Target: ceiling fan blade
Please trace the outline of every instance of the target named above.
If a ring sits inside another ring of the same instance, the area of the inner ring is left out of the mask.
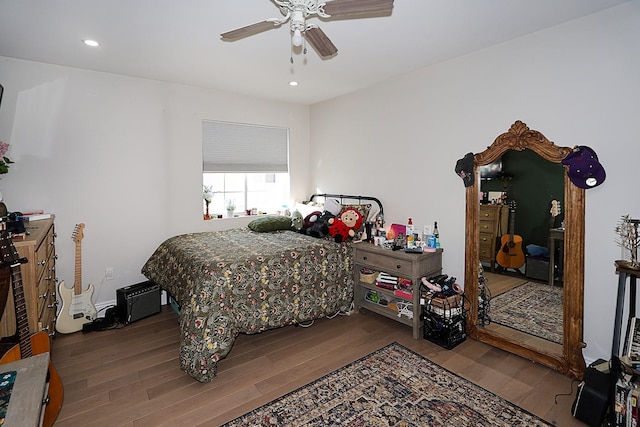
[[[333,0],[325,3],[323,7],[325,13],[333,17],[365,15],[378,14],[388,14],[392,12],[394,0]]]
[[[327,58],[333,56],[337,54],[338,50],[332,42],[320,28],[315,26],[307,28],[304,34],[307,40],[322,58]]]
[[[234,41],[246,37],[257,34],[264,31],[271,29],[279,25],[279,21],[272,19],[268,19],[263,21],[239,28],[221,34],[222,41]]]

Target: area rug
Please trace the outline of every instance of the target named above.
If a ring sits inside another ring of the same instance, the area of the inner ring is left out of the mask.
[[[349,427],[384,426],[454,426],[458,427],[473,426],[552,426],[547,422],[492,393],[464,379],[397,343],[393,343],[302,387],[230,422],[224,426],[345,426]]]
[[[491,321],[547,340],[562,345],[563,323],[563,288],[546,284],[533,282],[527,282],[490,299],[490,310],[489,314]]]

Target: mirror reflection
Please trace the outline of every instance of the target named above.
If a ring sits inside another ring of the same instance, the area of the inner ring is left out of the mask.
[[[480,246],[479,255],[485,288],[482,307],[479,313],[479,325],[501,334],[558,354],[562,354],[563,312],[563,264],[564,216],[562,209],[564,202],[564,170],[561,164],[548,161],[533,151],[526,149],[522,151],[508,151],[496,161],[478,168],[480,212],[479,217]]]

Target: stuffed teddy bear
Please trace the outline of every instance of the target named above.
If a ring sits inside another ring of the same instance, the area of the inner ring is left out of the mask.
[[[362,216],[358,210],[350,208],[343,211],[338,218],[329,219],[329,233],[335,240],[338,243],[344,242],[349,238],[353,238],[357,230],[361,228],[362,224]]]
[[[315,237],[320,238],[325,237],[329,235],[329,221],[334,218],[336,218],[334,214],[328,211],[324,211],[313,223],[313,224],[310,228],[306,229],[306,234]]]

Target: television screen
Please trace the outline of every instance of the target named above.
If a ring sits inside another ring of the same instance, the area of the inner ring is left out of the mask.
[[[503,160],[499,159],[487,165],[479,166],[478,169],[480,173],[480,179],[493,179],[497,178],[502,171],[502,161]]]

